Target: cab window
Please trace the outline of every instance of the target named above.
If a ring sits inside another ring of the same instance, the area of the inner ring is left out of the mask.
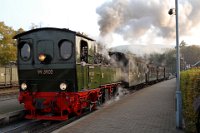
[[[81,52],[80,57],[81,63],[82,61],[88,63],[88,45],[86,41],[81,40],[80,47],[80,54]]]
[[[31,53],[31,49],[29,44],[27,43],[23,43],[21,48],[20,51],[20,55],[22,60],[26,61],[30,59]]]
[[[66,40],[63,41],[62,40],[59,46],[60,51],[60,55],[62,59],[66,59],[65,60],[70,58],[72,54],[72,43]]]

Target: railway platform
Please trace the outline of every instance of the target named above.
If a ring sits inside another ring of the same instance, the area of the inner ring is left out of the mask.
[[[14,88],[1,88],[0,91],[0,116],[11,112],[23,109],[23,105],[19,103],[18,98],[18,93],[19,91],[17,87],[12,87]]]
[[[131,94],[127,95],[116,102],[111,103],[109,106],[105,106],[91,114],[65,126],[53,132],[56,133],[183,133],[183,131],[176,129],[175,116],[175,99],[176,83],[175,78],[170,80],[159,83],[143,89]]]
[[[1,126],[5,124],[7,124],[18,119],[23,117],[24,114],[23,109],[23,105],[21,104],[19,104],[19,102],[17,98],[17,97],[16,93],[15,95],[7,95],[5,94],[4,96],[4,93],[0,93],[0,124]]]
[[[18,102],[17,98],[12,98],[14,99],[8,99],[0,101],[0,116],[11,112],[23,109],[23,105]]]

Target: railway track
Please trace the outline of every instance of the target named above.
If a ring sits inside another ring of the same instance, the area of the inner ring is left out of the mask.
[[[22,114],[24,113],[23,109],[22,112],[17,113],[14,115],[20,116],[17,121],[16,118],[14,122],[10,121],[10,118],[14,117],[12,116],[11,116],[0,119],[0,125],[2,125],[1,121],[3,120],[5,122],[2,124],[6,126],[0,126],[0,133],[19,133],[23,132],[32,133],[36,132],[39,133],[47,133],[55,131],[55,130],[67,125],[68,124],[73,122],[93,112],[94,111],[88,111],[79,116],[73,117],[72,117],[66,121],[56,121],[38,120],[30,120],[24,119]],[[97,110],[102,108],[103,107],[108,106],[124,97],[124,96],[135,92],[141,89],[141,87],[136,88],[138,89],[130,89],[128,92],[127,89],[119,89],[118,92],[117,96],[105,102],[103,106],[98,106],[98,108]],[[8,123],[10,124],[7,124]]]
[[[25,112],[24,110],[18,110],[16,111],[10,112],[5,114],[1,114],[0,117],[0,126],[1,124],[0,129],[4,126],[16,121],[20,120],[24,118]]]
[[[17,84],[19,83],[13,83],[9,84],[11,83],[8,84],[4,83],[0,83],[0,89],[11,88],[20,86]]]
[[[24,119],[20,121],[17,121],[6,126],[7,127],[0,128],[0,133],[19,133],[24,132],[31,133],[35,132],[40,133],[48,133],[60,128],[64,126],[81,118],[82,117],[87,115],[91,113],[92,112],[88,111],[79,116],[73,117],[69,119],[66,121],[52,121],[36,120],[26,120]]]
[[[19,93],[18,87],[11,87],[13,88],[8,88],[0,89],[0,101],[2,101],[16,98],[18,97],[18,91]]]
[[[14,87],[9,87],[5,88],[7,87],[4,88],[0,88],[0,95],[2,95],[12,93],[18,93],[19,89],[18,91],[18,86],[12,86]]]
[[[40,133],[48,133],[60,128],[81,118],[93,112],[94,111],[89,111],[89,108],[86,112],[79,116],[75,116],[66,121],[53,121],[35,120],[30,120],[24,119],[24,117],[25,111],[23,110],[4,115],[5,116],[0,117],[0,125],[4,125],[2,126],[0,126],[0,133],[17,133],[26,132],[31,133],[35,132]],[[119,93],[116,98],[113,98],[108,101],[102,106],[98,106],[98,109],[96,110],[100,109],[105,106],[109,105],[115,101],[117,101],[120,99],[118,98],[128,94],[129,92],[119,89]],[[13,119],[14,117],[15,119]],[[14,122],[12,121],[14,120]]]

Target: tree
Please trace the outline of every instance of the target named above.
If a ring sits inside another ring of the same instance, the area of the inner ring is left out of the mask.
[[[42,27],[42,22],[38,23],[40,24],[31,23],[30,30],[40,28]],[[80,32],[80,34],[81,34],[81,33]]]
[[[21,27],[20,29],[16,31],[10,27],[5,25],[4,22],[0,22],[0,65],[5,65],[9,63],[11,61],[16,61],[16,52],[17,50],[15,45],[13,44],[16,44],[15,39],[14,41],[13,36],[24,31]]]
[[[6,46],[8,44],[14,44],[14,40],[12,39],[13,37],[16,33],[12,28],[5,25],[4,22],[0,22],[0,45],[2,46]]]
[[[176,53],[175,49],[170,49],[166,50],[164,53],[160,54],[162,53],[154,53],[149,55],[149,61],[152,63],[157,65],[158,66],[164,66],[166,67],[168,72],[174,73],[176,70]]]
[[[16,34],[20,34],[20,33],[24,32],[24,29],[20,28],[16,31]]]
[[[180,49],[182,57],[183,57],[187,64],[193,65],[194,64],[199,61],[200,61],[200,46],[196,45],[191,45],[193,46],[185,46],[180,48],[182,49]]]
[[[167,69],[168,72],[175,73],[176,71],[176,50],[174,49],[169,49],[169,50],[165,52],[166,65],[165,65]]]
[[[188,44],[183,40],[182,41],[180,44],[180,48],[184,47]]]
[[[200,61],[200,46],[196,45],[187,46],[187,45],[183,40],[180,45],[181,60],[180,61],[181,68],[182,70],[185,69],[187,63],[188,64],[192,65],[194,64],[199,61]],[[163,65],[170,69],[170,70],[172,73],[176,71],[176,50],[174,49],[170,49],[161,54],[155,53],[150,55],[149,58],[150,62],[151,62],[157,65]]]
[[[12,45],[9,45],[5,47],[1,47],[0,50],[1,51],[0,54],[0,63],[1,65],[5,65],[9,63],[11,61],[16,61],[16,51],[17,51],[16,47]]]

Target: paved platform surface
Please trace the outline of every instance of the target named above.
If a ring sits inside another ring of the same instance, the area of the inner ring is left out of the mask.
[[[134,93],[124,97],[118,101],[113,103],[108,106],[106,106],[99,110],[91,114],[61,128],[53,132],[56,133],[182,133],[184,132],[176,129],[175,118],[175,94],[176,86],[175,88],[176,83],[175,79],[170,79],[172,80],[165,81],[143,89]]]
[[[1,100],[0,101],[0,116],[4,114],[6,114],[10,112],[12,112],[23,109],[23,104],[20,104],[18,100],[16,99],[18,98],[11,98],[13,99]]]

